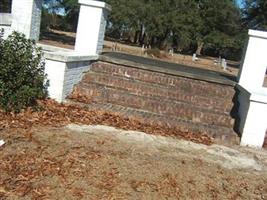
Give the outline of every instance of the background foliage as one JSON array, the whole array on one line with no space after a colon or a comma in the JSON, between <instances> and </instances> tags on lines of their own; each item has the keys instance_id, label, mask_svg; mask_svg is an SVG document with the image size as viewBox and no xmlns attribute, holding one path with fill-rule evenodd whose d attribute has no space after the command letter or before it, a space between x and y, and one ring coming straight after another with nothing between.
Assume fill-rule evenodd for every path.
<instances>
[{"instance_id":1,"label":"background foliage","mask_svg":"<svg viewBox=\"0 0 267 200\"><path fill-rule=\"evenodd\" d=\"M11 8L12 0L1 0L0 3L0 13L11 13Z\"/></svg>"},{"instance_id":2,"label":"background foliage","mask_svg":"<svg viewBox=\"0 0 267 200\"><path fill-rule=\"evenodd\" d=\"M146 45L165 50L172 48L177 52L188 53L194 53L213 56L222 56L231 59L240 59L246 38L247 34L247 29L251 28L263 30L267 29L267 0L243 0L243 5L239 4L234 0L129 0L106 0L107 3L111 4L113 9L109 18L109 23L107 32L107 36L116 40L125 41L134 45ZM47 27L60 27L61 29L75 31L77 25L79 5L76 0L45 0L45 8L48 14L44 16L44 22L49 22ZM48 20L47 15L53 16L58 20ZM63 15L59 17L58 13Z\"/></svg>"}]
</instances>

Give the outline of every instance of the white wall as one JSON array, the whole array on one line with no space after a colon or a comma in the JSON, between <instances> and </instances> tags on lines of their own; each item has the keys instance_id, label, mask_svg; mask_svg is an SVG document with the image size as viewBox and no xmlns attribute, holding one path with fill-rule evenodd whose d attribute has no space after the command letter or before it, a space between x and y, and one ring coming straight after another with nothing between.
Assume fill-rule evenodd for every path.
<instances>
[{"instance_id":1,"label":"white wall","mask_svg":"<svg viewBox=\"0 0 267 200\"><path fill-rule=\"evenodd\" d=\"M63 62L46 59L45 64L45 72L49 81L49 85L48 89L49 97L56 100L56 101L61 102L63 101L63 92L64 80L64 76L66 69L66 63Z\"/></svg>"},{"instance_id":2,"label":"white wall","mask_svg":"<svg viewBox=\"0 0 267 200\"><path fill-rule=\"evenodd\" d=\"M89 71L91 63L98 59L98 56L92 56L82 55L77 53L73 51L66 51L62 52L56 51L57 52L50 51L58 48L49 48L49 52L45 51L44 55L45 59L45 72L49 81L49 86L48 91L50 98L54 99L59 102L63 102L68 95L72 92L74 85L80 82L85 72ZM39 45L45 48L47 47L44 45Z\"/></svg>"},{"instance_id":3,"label":"white wall","mask_svg":"<svg viewBox=\"0 0 267 200\"><path fill-rule=\"evenodd\" d=\"M74 85L75 85L81 81L82 77L85 72L89 71L90 67L90 61L84 62L86 61L66 63L64 62L46 59L45 69L45 73L48 75L49 85L48 91L49 95L50 98L54 99L59 102L63 102L68 95L70 95L73 89Z\"/></svg>"}]
</instances>

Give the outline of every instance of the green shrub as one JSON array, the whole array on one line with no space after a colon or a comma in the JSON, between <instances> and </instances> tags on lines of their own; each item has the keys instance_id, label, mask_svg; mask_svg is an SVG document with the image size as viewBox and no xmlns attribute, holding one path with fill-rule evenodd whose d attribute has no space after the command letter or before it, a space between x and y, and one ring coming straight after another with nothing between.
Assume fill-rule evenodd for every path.
<instances>
[{"instance_id":1,"label":"green shrub","mask_svg":"<svg viewBox=\"0 0 267 200\"><path fill-rule=\"evenodd\" d=\"M46 76L44 70L44 62L42 56L41 49L36 46L34 41L25 38L25 35L15 32L14 32L4 41L0 33L0 108L8 112L11 111L18 112L27 107L36 105L36 100L45 98L47 95L47 88L48 84L46 80Z\"/></svg>"}]
</instances>

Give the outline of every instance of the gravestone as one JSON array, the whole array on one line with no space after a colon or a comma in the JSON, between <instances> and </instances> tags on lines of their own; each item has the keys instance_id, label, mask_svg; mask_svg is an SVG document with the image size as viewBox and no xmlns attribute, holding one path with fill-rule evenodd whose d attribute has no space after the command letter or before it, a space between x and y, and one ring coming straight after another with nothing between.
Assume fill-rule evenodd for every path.
<instances>
[{"instance_id":1,"label":"gravestone","mask_svg":"<svg viewBox=\"0 0 267 200\"><path fill-rule=\"evenodd\" d=\"M228 70L227 69L227 64L226 59L222 59L221 64L223 68L224 71Z\"/></svg>"},{"instance_id":2,"label":"gravestone","mask_svg":"<svg viewBox=\"0 0 267 200\"><path fill-rule=\"evenodd\" d=\"M197 56L195 52L192 57L192 61L197 61L197 59L198 61Z\"/></svg>"},{"instance_id":3,"label":"gravestone","mask_svg":"<svg viewBox=\"0 0 267 200\"><path fill-rule=\"evenodd\" d=\"M169 51L169 56L170 54L173 58L174 54L174 51L172 47Z\"/></svg>"}]
</instances>

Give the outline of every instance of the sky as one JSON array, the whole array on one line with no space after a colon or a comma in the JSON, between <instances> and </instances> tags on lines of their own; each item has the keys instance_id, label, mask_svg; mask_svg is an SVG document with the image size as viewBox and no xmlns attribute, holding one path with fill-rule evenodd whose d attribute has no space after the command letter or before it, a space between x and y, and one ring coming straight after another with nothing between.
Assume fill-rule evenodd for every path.
<instances>
[{"instance_id":1,"label":"sky","mask_svg":"<svg viewBox=\"0 0 267 200\"><path fill-rule=\"evenodd\" d=\"M238 3L239 7L242 7L243 0L237 0L237 5Z\"/></svg>"}]
</instances>

